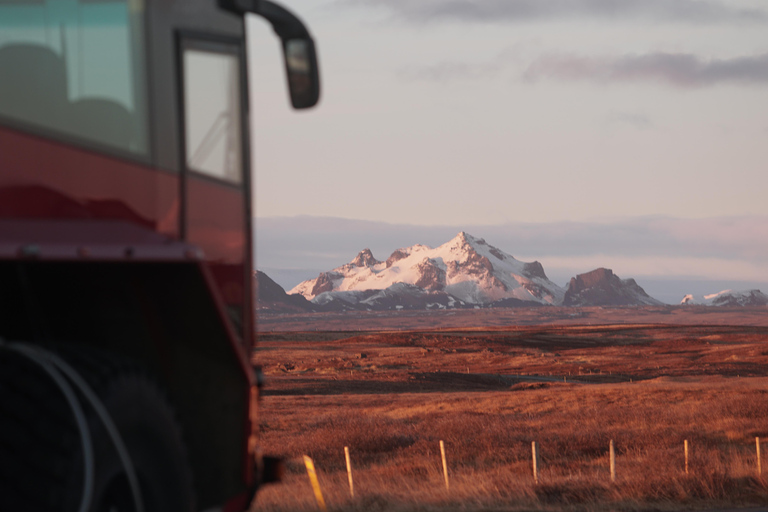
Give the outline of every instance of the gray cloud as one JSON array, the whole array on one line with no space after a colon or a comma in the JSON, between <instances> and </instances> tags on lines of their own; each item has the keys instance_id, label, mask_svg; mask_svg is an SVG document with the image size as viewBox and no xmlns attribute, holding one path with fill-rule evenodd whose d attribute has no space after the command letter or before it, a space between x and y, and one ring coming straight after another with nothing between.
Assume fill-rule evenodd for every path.
<instances>
[{"instance_id":1,"label":"gray cloud","mask_svg":"<svg viewBox=\"0 0 768 512\"><path fill-rule=\"evenodd\" d=\"M768 53L752 56L745 56L726 59L706 59L693 54L657 52L643 55L630 54L621 56L594 57L563 53L545 54L532 61L519 76L523 81L531 83L546 79L562 81L590 81L598 83L633 83L654 82L681 88L693 88L713 86L726 83L746 85L762 85L768 83ZM409 80L423 80L443 83L456 80L472 80L492 78L501 74L510 65L501 56L492 61L483 63L453 62L448 61L419 67L413 66L399 71L399 77ZM633 125L639 128L647 128L651 126L650 120L634 114L614 114L610 120Z\"/></svg>"},{"instance_id":2,"label":"gray cloud","mask_svg":"<svg viewBox=\"0 0 768 512\"><path fill-rule=\"evenodd\" d=\"M627 55L616 57L587 57L570 54L555 54L542 56L530 64L521 77L525 80L531 82L541 79L552 79L566 81L586 80L602 83L660 82L669 85L686 88L710 86L724 83L761 84L768 83L768 53L754 56L737 57L728 59L706 59L690 54L660 52L642 55Z\"/></svg>"},{"instance_id":3,"label":"gray cloud","mask_svg":"<svg viewBox=\"0 0 768 512\"><path fill-rule=\"evenodd\" d=\"M761 23L768 21L768 12L757 9L743 9L731 7L725 2L710 0L365 0L357 1L345 0L345 4L374 6L390 10L398 17L409 21L420 22L446 20L468 22L507 22L578 18L593 18L611 20L636 20L715 24L736 22Z\"/></svg>"}]
</instances>

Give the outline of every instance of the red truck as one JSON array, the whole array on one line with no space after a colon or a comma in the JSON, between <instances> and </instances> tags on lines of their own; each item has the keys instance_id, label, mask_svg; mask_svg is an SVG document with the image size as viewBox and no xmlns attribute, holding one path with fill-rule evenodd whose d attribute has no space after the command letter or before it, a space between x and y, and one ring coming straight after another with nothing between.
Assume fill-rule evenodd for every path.
<instances>
[{"instance_id":1,"label":"red truck","mask_svg":"<svg viewBox=\"0 0 768 512\"><path fill-rule=\"evenodd\" d=\"M0 511L239 511L247 509L259 485L275 479L276 460L262 456L257 439L257 406L261 377L249 361L254 342L254 314L250 147L244 17L250 12L267 19L282 42L291 101L295 108L311 108L319 99L319 76L313 40L302 22L282 6L266 0L13 0L0 2Z\"/></svg>"}]
</instances>

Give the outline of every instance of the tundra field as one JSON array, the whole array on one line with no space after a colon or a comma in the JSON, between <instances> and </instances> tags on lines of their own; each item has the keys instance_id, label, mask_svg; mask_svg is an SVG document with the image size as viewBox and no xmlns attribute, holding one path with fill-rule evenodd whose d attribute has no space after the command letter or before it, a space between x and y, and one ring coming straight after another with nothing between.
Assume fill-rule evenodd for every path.
<instances>
[{"instance_id":1,"label":"tundra field","mask_svg":"<svg viewBox=\"0 0 768 512\"><path fill-rule=\"evenodd\" d=\"M522 326L366 332L311 331L262 333L253 359L264 367L267 383L261 408L262 444L269 452L287 459L285 483L262 490L253 510L294 511L318 509L301 457L304 453L314 460L329 511L440 511L597 510L697 510L768 506L768 443L763 447L762 476L758 473L756 436L768 442L768 329L763 308L752 315L739 311L740 325L725 325L735 312L708 318L714 325L631 324ZM350 449L355 497L350 495L343 447ZM438 441L445 442L450 489L446 489ZM537 484L532 473L532 442L538 443L540 462ZM615 445L615 481L610 480L609 441ZM690 448L686 473L685 440Z\"/></svg>"}]
</instances>

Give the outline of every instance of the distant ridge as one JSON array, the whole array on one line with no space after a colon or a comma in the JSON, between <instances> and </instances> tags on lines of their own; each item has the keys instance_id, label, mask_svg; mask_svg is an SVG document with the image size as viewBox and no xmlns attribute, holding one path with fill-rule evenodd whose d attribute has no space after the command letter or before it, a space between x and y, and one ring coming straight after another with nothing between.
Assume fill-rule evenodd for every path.
<instances>
[{"instance_id":1,"label":"distant ridge","mask_svg":"<svg viewBox=\"0 0 768 512\"><path fill-rule=\"evenodd\" d=\"M651 297L632 279L622 280L609 269L599 269L574 277L566 290L549 280L540 261L523 262L486 242L465 232L460 232L454 238L435 248L419 244L397 249L383 261L377 259L369 248L363 249L349 263L319 274L316 278L304 281L283 295L275 291L264 295L264 304L275 304L278 309L303 308L316 311L474 308L499 307L527 307L552 305L583 306L599 305L604 306L657 305L663 304ZM268 287L279 286L269 279Z\"/></svg>"},{"instance_id":2,"label":"distant ridge","mask_svg":"<svg viewBox=\"0 0 768 512\"><path fill-rule=\"evenodd\" d=\"M681 302L682 305L704 305L711 306L734 307L764 306L768 305L768 296L757 289L752 290L740 291L724 290L720 292L712 294L700 296L696 296L689 294L684 297Z\"/></svg>"}]
</instances>

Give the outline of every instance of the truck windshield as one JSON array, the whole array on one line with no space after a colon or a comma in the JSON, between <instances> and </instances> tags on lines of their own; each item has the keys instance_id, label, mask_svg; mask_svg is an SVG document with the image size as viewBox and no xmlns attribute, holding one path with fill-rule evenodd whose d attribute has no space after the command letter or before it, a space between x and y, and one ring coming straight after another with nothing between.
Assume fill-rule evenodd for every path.
<instances>
[{"instance_id":1,"label":"truck windshield","mask_svg":"<svg viewBox=\"0 0 768 512\"><path fill-rule=\"evenodd\" d=\"M143 155L148 151L143 53L143 2L139 0L16 0L0 2L0 116L31 127L63 133L108 147Z\"/></svg>"}]
</instances>

